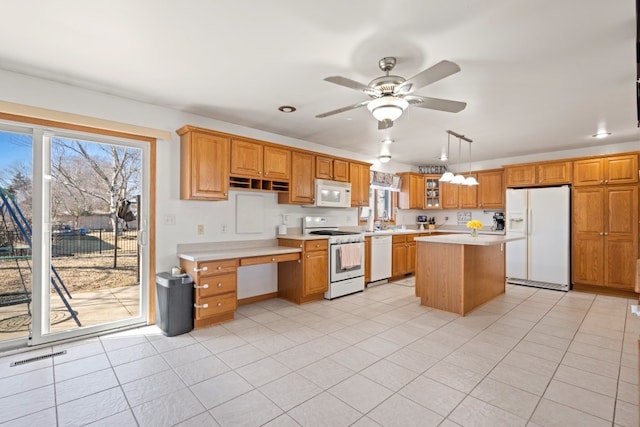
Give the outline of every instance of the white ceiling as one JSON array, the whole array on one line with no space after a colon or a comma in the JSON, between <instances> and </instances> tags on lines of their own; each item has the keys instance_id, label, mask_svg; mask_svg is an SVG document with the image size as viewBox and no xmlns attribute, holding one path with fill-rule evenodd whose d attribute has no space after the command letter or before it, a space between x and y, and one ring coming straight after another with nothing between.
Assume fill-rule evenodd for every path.
<instances>
[{"instance_id":1,"label":"white ceiling","mask_svg":"<svg viewBox=\"0 0 640 427\"><path fill-rule=\"evenodd\" d=\"M473 139L473 161L640 140L636 114L635 0L570 0L326 0L320 1L302 0L100 0L4 0L2 6L3 23L0 28L0 68L41 77L164 106L374 157L380 153L384 136L395 140L390 149L394 161L415 165L434 164L447 142L447 128ZM323 81L324 77L340 75L366 84L382 74L376 63L385 56L397 56L398 63L393 73L408 78L444 59L457 63L462 71L414 92L419 95L466 101L466 109L456 114L410 107L392 128L380 131L366 107L318 120L315 115L369 99L363 93ZM601 128L613 133L605 141L590 137ZM284 114L276 109L283 104L297 107L296 113ZM457 159L457 139L452 140L452 159Z\"/></svg>"}]
</instances>

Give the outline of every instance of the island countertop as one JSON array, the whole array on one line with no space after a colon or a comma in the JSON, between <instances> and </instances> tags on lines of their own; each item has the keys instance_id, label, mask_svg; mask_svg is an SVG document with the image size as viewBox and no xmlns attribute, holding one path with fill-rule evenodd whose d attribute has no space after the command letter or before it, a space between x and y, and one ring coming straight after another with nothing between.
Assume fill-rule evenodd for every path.
<instances>
[{"instance_id":1,"label":"island countertop","mask_svg":"<svg viewBox=\"0 0 640 427\"><path fill-rule=\"evenodd\" d=\"M477 237L473 237L468 234L448 234L444 235L424 236L414 238L415 242L438 243L466 245L484 246L502 244L513 241L521 240L525 238L520 236L516 237L503 235L478 235Z\"/></svg>"}]
</instances>

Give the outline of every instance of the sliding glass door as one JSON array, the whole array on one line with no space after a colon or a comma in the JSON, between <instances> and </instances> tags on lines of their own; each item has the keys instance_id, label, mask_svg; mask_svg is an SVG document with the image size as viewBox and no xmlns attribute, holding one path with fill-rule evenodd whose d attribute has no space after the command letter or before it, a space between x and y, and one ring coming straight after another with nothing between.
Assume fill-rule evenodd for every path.
<instances>
[{"instance_id":1,"label":"sliding glass door","mask_svg":"<svg viewBox=\"0 0 640 427\"><path fill-rule=\"evenodd\" d=\"M14 335L13 340L28 336L27 344L36 345L116 328L145 323L148 303L149 257L146 244L149 206L149 144L143 142L86 134L34 128L32 132L33 166L31 181L31 206L15 197L8 202L20 213L15 221L21 246L13 245L15 251L24 250L11 255L15 260L30 264L31 277L21 289L19 280L11 282L17 293L22 289L26 300L22 305L29 315L23 335Z\"/></svg>"}]
</instances>

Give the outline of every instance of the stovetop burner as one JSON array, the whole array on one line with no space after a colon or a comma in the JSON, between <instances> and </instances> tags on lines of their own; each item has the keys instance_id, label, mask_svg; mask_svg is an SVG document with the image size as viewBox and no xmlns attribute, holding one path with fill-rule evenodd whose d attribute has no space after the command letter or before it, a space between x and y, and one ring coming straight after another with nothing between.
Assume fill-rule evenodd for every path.
<instances>
[{"instance_id":1,"label":"stovetop burner","mask_svg":"<svg viewBox=\"0 0 640 427\"><path fill-rule=\"evenodd\" d=\"M336 236L341 235L350 235L361 234L358 232L341 231L337 230L313 230L315 231L310 231L309 234L322 235Z\"/></svg>"}]
</instances>

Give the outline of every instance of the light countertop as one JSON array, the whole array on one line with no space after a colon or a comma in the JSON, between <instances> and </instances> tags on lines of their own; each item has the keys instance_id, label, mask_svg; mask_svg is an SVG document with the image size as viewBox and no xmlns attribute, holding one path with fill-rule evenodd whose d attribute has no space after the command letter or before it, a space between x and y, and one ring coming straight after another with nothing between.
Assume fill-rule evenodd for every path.
<instances>
[{"instance_id":1,"label":"light countertop","mask_svg":"<svg viewBox=\"0 0 640 427\"><path fill-rule=\"evenodd\" d=\"M301 248L278 246L264 246L260 247L248 247L240 248L218 249L213 249L197 251L187 251L179 253L178 257L185 260L198 262L203 261L211 261L227 259L242 258L270 255L277 255L291 253L297 253L301 252Z\"/></svg>"},{"instance_id":2,"label":"light countertop","mask_svg":"<svg viewBox=\"0 0 640 427\"><path fill-rule=\"evenodd\" d=\"M507 237L504 235L480 235L476 237L471 237L469 232L462 234L452 234L429 236L416 237L414 240L417 242L434 243L440 243L464 245L473 245L484 246L500 244L524 239L524 237Z\"/></svg>"},{"instance_id":3,"label":"light countertop","mask_svg":"<svg viewBox=\"0 0 640 427\"><path fill-rule=\"evenodd\" d=\"M414 234L418 233L423 234L440 233L463 234L469 234L470 230L463 225L459 226L454 225L450 226L443 225L439 226L432 230L426 229L422 230L416 229L408 229L404 230L400 229L392 230L382 230L363 233L367 236L402 234ZM505 234L504 230L498 231L492 230L491 227L484 227L478 233L482 235L493 235L502 236Z\"/></svg>"},{"instance_id":4,"label":"light countertop","mask_svg":"<svg viewBox=\"0 0 640 427\"><path fill-rule=\"evenodd\" d=\"M302 234L285 234L275 236L279 239L283 239L304 240L326 240L331 236L325 235Z\"/></svg>"}]
</instances>

